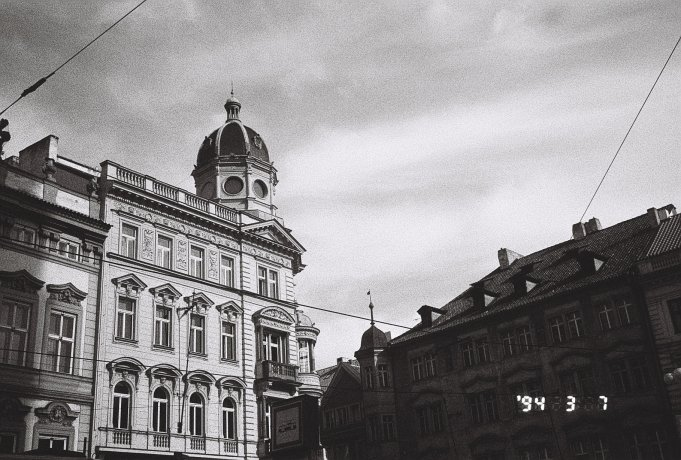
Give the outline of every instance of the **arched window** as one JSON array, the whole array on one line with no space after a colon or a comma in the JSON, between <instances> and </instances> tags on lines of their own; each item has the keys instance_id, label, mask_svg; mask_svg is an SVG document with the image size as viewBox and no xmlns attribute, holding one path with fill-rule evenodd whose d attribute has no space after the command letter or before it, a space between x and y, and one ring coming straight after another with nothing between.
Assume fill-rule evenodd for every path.
<instances>
[{"instance_id":1,"label":"arched window","mask_svg":"<svg viewBox=\"0 0 681 460\"><path fill-rule=\"evenodd\" d=\"M126 383L120 382L114 387L113 400L113 413L112 424L114 428L123 429L128 429L130 426L130 409L131 391L129 386Z\"/></svg>"},{"instance_id":2,"label":"arched window","mask_svg":"<svg viewBox=\"0 0 681 460\"><path fill-rule=\"evenodd\" d=\"M204 433L204 404L202 396L198 393L193 393L190 398L189 403L189 417L190 415L189 425L190 435L195 436L202 436Z\"/></svg>"},{"instance_id":3,"label":"arched window","mask_svg":"<svg viewBox=\"0 0 681 460\"><path fill-rule=\"evenodd\" d=\"M168 432L169 404L169 399L168 392L163 388L159 387L154 391L153 395L152 412L153 410L152 419L152 430L156 432Z\"/></svg>"},{"instance_id":4,"label":"arched window","mask_svg":"<svg viewBox=\"0 0 681 460\"><path fill-rule=\"evenodd\" d=\"M230 398L225 398L222 405L222 428L223 438L230 439L236 439L236 416L235 405L234 401Z\"/></svg>"}]
</instances>

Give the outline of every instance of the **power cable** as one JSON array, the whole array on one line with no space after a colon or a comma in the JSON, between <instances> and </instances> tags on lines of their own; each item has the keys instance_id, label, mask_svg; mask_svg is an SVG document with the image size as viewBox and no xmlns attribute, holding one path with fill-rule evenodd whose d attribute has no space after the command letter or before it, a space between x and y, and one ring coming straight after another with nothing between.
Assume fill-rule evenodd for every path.
<instances>
[{"instance_id":1,"label":"power cable","mask_svg":"<svg viewBox=\"0 0 681 460\"><path fill-rule=\"evenodd\" d=\"M654 82L627 131L618 148L596 188L583 213L578 222L582 222L587 212L606 177L612 166L619 154L632 129L648 100L666 67L673 55L677 47L681 41L681 35L676 42L668 57Z\"/></svg>"},{"instance_id":2,"label":"power cable","mask_svg":"<svg viewBox=\"0 0 681 460\"><path fill-rule=\"evenodd\" d=\"M658 355L653 351L619 350L601 349L590 347L582 347L556 344L546 345L529 344L513 344L518 348L525 347L535 349L561 349L581 351L598 352L609 352ZM278 299L273 299L278 303L283 304L292 308L301 308L316 310L370 322L370 318L315 306L304 304L285 301ZM111 260L106 260L92 256L78 255L82 259L90 259L121 268L131 269L128 265ZM0 240L17 242L23 245L45 249L55 249L48 246L33 244L29 244L24 241L17 239L5 237L0 237ZM228 288L230 291L255 297L269 298L262 296L250 291L242 290L235 288ZM135 270L156 276L160 274L149 268L141 267L137 266ZM502 342L486 340L482 340L478 342L502 347L508 345ZM374 322L406 329L413 329L403 325L376 320ZM173 280L172 284L195 290L195 286L190 285L177 280ZM131 259L131 261L140 262L136 259Z\"/></svg>"},{"instance_id":3,"label":"power cable","mask_svg":"<svg viewBox=\"0 0 681 460\"><path fill-rule=\"evenodd\" d=\"M142 1L102 32L84 46L49 74L45 77L42 78L22 92L21 95L2 111L0 115L3 114L20 100L40 87L52 76L96 41L112 29L146 2L148 0L142 0Z\"/></svg>"}]
</instances>

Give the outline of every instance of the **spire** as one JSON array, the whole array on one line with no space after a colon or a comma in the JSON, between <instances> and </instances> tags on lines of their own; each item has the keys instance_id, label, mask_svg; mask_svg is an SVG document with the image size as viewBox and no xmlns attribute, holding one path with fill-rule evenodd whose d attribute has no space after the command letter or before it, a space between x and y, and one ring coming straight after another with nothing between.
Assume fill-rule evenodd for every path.
<instances>
[{"instance_id":1,"label":"spire","mask_svg":"<svg viewBox=\"0 0 681 460\"><path fill-rule=\"evenodd\" d=\"M374 307L371 297L371 294L369 290L367 293L367 294L370 298L369 309L370 309L371 319L371 326L374 326L375 322L374 321L373 311Z\"/></svg>"},{"instance_id":2,"label":"spire","mask_svg":"<svg viewBox=\"0 0 681 460\"><path fill-rule=\"evenodd\" d=\"M239 120L239 113L241 106L240 102L234 97L233 82L231 84L231 96L227 100L224 106L227 112L227 120Z\"/></svg>"}]
</instances>

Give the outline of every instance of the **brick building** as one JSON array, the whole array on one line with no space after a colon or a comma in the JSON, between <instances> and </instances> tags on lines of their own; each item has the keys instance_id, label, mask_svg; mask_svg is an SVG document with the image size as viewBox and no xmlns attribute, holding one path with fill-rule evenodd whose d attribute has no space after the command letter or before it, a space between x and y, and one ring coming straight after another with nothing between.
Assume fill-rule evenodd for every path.
<instances>
[{"instance_id":1,"label":"brick building","mask_svg":"<svg viewBox=\"0 0 681 460\"><path fill-rule=\"evenodd\" d=\"M499 266L441 308L420 307L421 324L390 341L374 325L366 332L356 356L360 360L364 410L366 414L365 431L373 458L498 460L505 459L543 460L554 459L672 459L681 449L673 415L679 413L679 381L668 387L661 376L679 363L677 331L681 331L679 306L679 220L673 206L667 206L603 229L597 219L574 225L571 239L526 256L505 249L499 250ZM389 425L392 419L396 425L394 437ZM385 391L375 391L384 381Z\"/></svg>"}]
</instances>

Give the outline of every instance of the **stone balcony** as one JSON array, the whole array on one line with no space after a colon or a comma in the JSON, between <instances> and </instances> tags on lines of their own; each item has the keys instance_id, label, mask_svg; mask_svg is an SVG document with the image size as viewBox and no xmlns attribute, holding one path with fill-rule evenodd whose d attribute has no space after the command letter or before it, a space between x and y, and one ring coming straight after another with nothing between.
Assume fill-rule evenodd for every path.
<instances>
[{"instance_id":1,"label":"stone balcony","mask_svg":"<svg viewBox=\"0 0 681 460\"><path fill-rule=\"evenodd\" d=\"M260 379L272 381L277 381L297 385L299 384L298 377L298 367L294 365L270 361L262 361L256 364L256 379Z\"/></svg>"},{"instance_id":2,"label":"stone balcony","mask_svg":"<svg viewBox=\"0 0 681 460\"><path fill-rule=\"evenodd\" d=\"M103 427L98 430L106 433L104 444L99 446L108 450L120 451L129 449L137 451L144 450L155 452L180 452L221 456L232 456L239 455L240 447L238 440L208 437L204 436L195 436L171 433L162 433L133 430L125 430Z\"/></svg>"}]
</instances>

